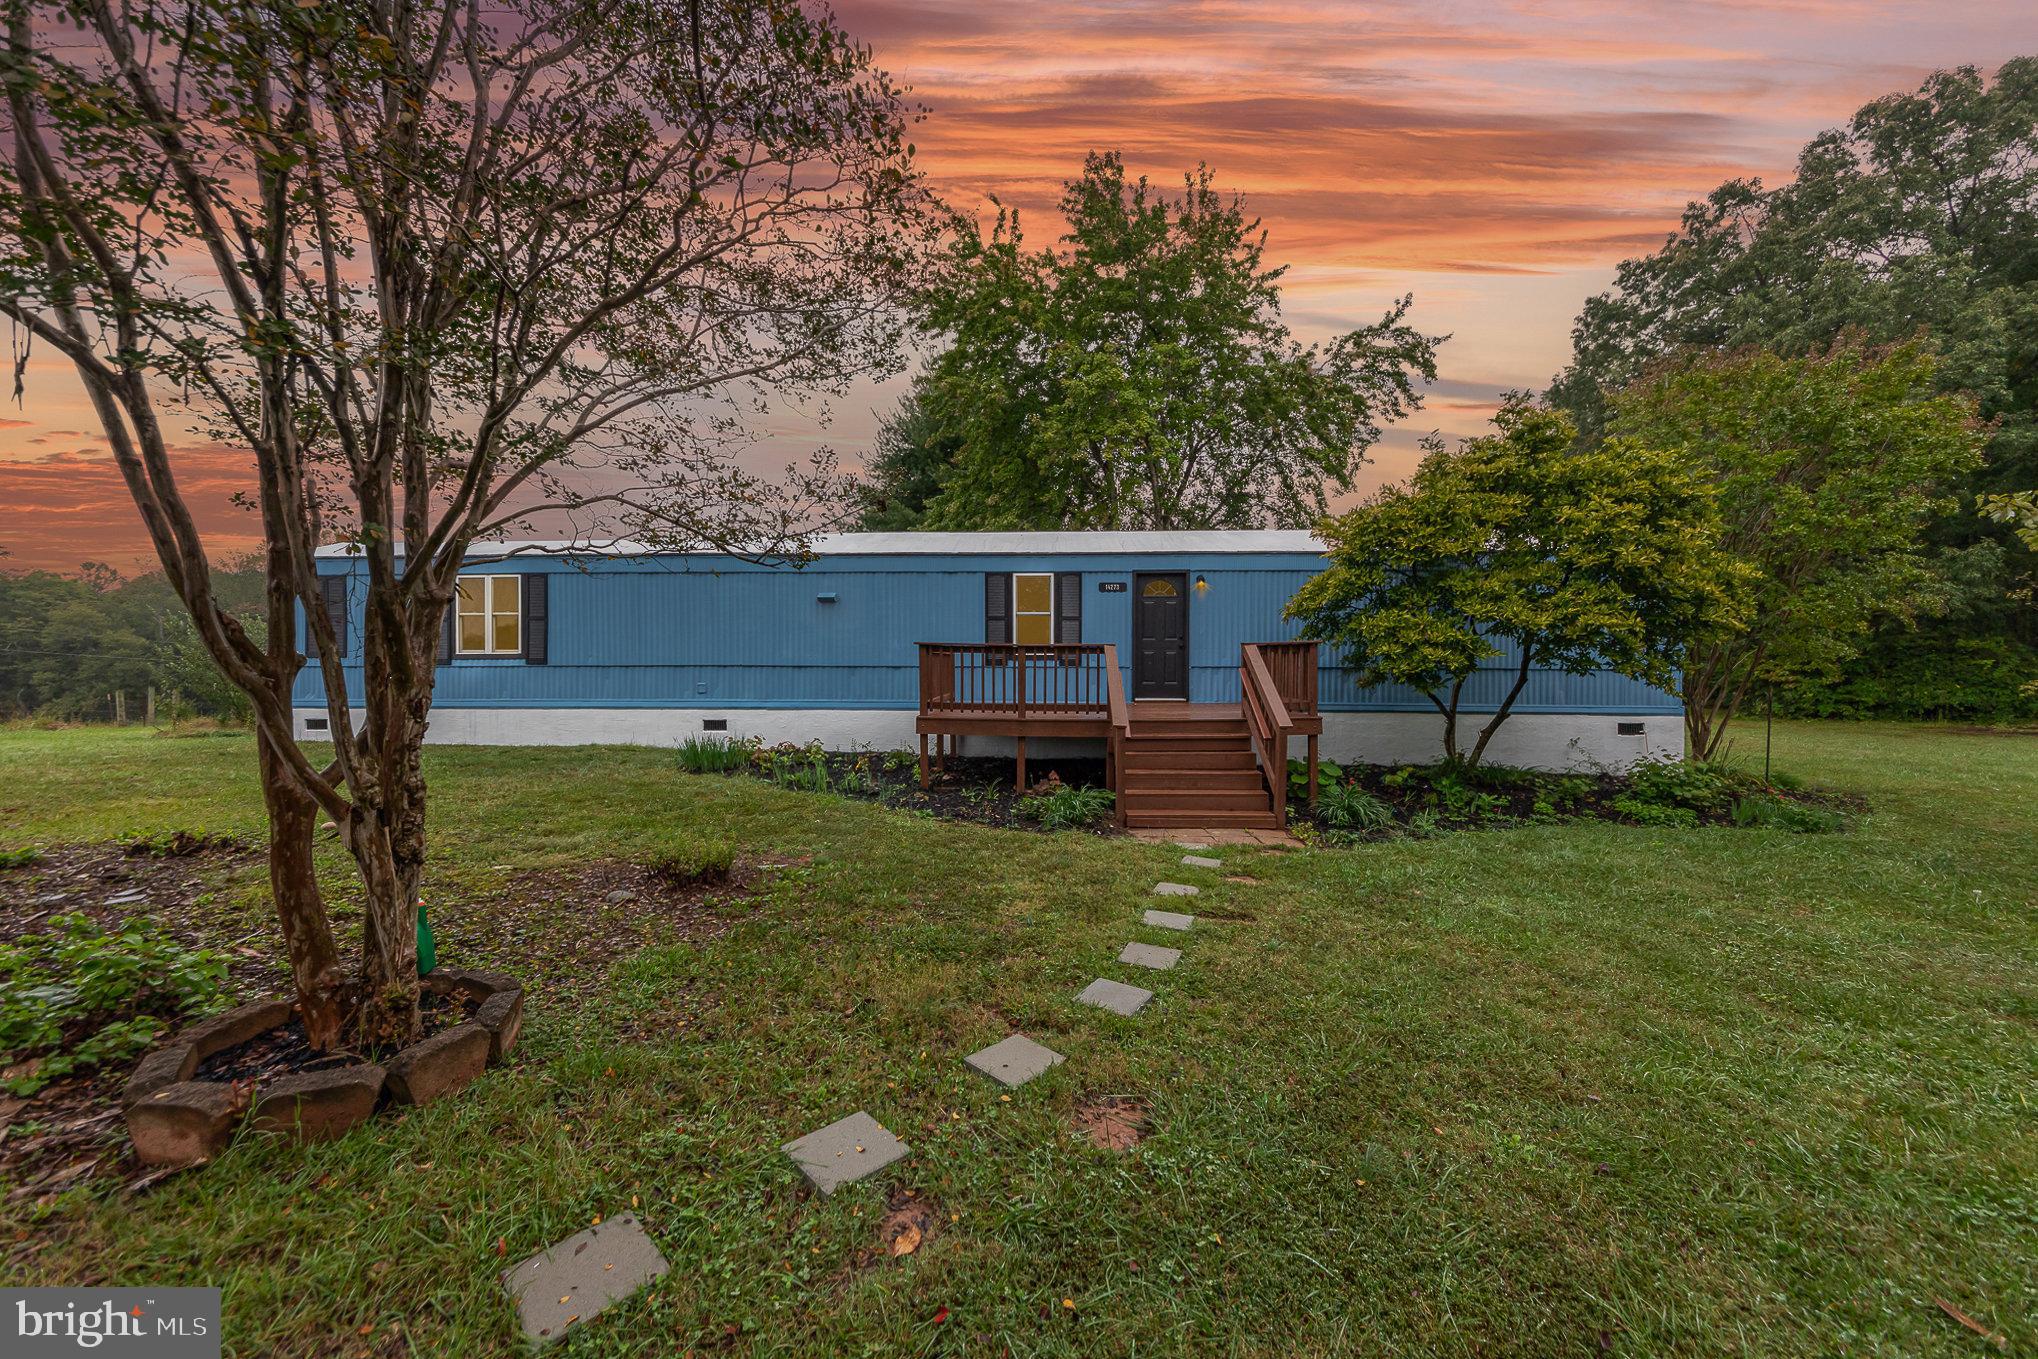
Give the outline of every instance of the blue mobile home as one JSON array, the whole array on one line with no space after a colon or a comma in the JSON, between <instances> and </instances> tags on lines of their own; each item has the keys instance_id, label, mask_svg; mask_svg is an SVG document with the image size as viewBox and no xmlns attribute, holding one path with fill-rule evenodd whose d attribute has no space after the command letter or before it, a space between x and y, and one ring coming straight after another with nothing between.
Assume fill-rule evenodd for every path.
<instances>
[{"instance_id":1,"label":"blue mobile home","mask_svg":"<svg viewBox=\"0 0 2038 1359\"><path fill-rule=\"evenodd\" d=\"M970 753L1009 753L1025 735L1098 740L1090 728L930 721L931 711L961 711L971 696L1010 716L1015 678L1035 718L1108 702L1100 679L1088 695L1074 693L1078 660L1060 652L1009 668L997 647L1079 647L1093 676L1109 648L1121 697L1141 713L1239 712L1246 644L1283 642L1296 634L1282 610L1299 585L1324 565L1320 543L1303 531L838 534L819 538L805 567L757 565L722 555L656 553L629 545L501 544L474 548L441 651L430 739L449 742L518 744L671 743L708 731L840 748L907 748L931 729ZM1682 750L1676 697L1609 672L1578 676L1536 672L1490 756L1500 762L1547 768L1618 767ZM1440 718L1421 694L1389 687L1360 688L1327 646L1312 666L1311 695L1326 758L1382 762L1426 761L1440 753ZM328 610L345 622L342 639L350 702L360 703L359 634L363 566L342 546L320 551ZM327 726L320 669L306 666L295 693L299 734L315 740ZM1504 694L1509 664L1503 656L1467 690L1473 718Z\"/></svg>"}]
</instances>

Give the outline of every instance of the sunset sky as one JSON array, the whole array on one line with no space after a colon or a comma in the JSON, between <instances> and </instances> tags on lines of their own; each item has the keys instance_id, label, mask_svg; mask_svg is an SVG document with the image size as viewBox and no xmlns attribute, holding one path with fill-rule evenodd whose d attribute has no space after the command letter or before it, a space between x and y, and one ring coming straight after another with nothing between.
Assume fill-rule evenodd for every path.
<instances>
[{"instance_id":1,"label":"sunset sky","mask_svg":"<svg viewBox=\"0 0 2038 1359\"><path fill-rule=\"evenodd\" d=\"M1289 263L1285 312L1303 338L1320 338L1371 320L1398 294L1415 294L1414 323L1450 335L1427 406L1377 450L1368 484L1405 476L1422 432L1476 433L1505 388L1542 387L1567 359L1569 325L1584 297L1607 286L1617 260L1657 246L1685 203L1735 174L1786 177L1800 143L1881 93L1912 88L1931 69L2038 52L2038 6L1983 0L1851 4L1830 0L1660 3L1583 0L1416 4L1134 0L840 0L839 16L929 111L914 135L923 165L952 204L977 206L993 193L1029 212L1029 239L1045 244L1059 187L1091 149L1121 149L1131 169L1171 184L1202 160L1266 222L1272 260ZM25 401L0 413L0 561L69 570L90 558L130 572L152 564L135 516L73 378L44 353L29 363ZM752 462L776 466L828 443L853 467L901 383L859 388L824 424L791 415L756 427ZM226 449L187 453L187 485L221 551L248 546L255 526L228 498L247 481L246 457Z\"/></svg>"}]
</instances>

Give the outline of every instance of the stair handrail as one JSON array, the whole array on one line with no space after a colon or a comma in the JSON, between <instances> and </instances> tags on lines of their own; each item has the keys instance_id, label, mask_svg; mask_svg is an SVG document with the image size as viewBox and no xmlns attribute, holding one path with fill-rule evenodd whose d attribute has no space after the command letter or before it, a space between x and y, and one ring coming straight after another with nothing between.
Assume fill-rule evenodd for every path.
<instances>
[{"instance_id":1,"label":"stair handrail","mask_svg":"<svg viewBox=\"0 0 2038 1359\"><path fill-rule=\"evenodd\" d=\"M1114 822L1120 829L1126 825L1125 801L1122 788L1124 740L1129 737L1130 708L1127 702L1115 644L1105 643L1104 656L1109 734L1107 738L1107 782L1114 796Z\"/></svg>"},{"instance_id":2,"label":"stair handrail","mask_svg":"<svg viewBox=\"0 0 2038 1359\"><path fill-rule=\"evenodd\" d=\"M1276 829L1286 828L1287 749L1296 726L1264 657L1256 643L1241 644L1241 706L1269 791Z\"/></svg>"}]
</instances>

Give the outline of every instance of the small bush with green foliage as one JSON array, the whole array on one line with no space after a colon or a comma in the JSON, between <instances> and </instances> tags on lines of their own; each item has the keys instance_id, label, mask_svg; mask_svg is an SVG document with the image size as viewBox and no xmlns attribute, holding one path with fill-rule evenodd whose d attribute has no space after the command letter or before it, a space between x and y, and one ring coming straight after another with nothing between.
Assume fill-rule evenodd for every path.
<instances>
[{"instance_id":1,"label":"small bush with green foliage","mask_svg":"<svg viewBox=\"0 0 2038 1359\"><path fill-rule=\"evenodd\" d=\"M1729 808L1738 792L1748 783L1747 777L1721 764L1671 761L1651 761L1639 764L1630 772L1628 792L1614 803L1631 802L1670 809L1681 808L1697 812L1723 812Z\"/></svg>"},{"instance_id":2,"label":"small bush with green foliage","mask_svg":"<svg viewBox=\"0 0 2038 1359\"><path fill-rule=\"evenodd\" d=\"M1784 830L1797 833L1831 833L1845 829L1846 819L1840 813L1824 808L1762 794L1752 794L1735 801L1730 817L1736 826Z\"/></svg>"},{"instance_id":3,"label":"small bush with green foliage","mask_svg":"<svg viewBox=\"0 0 2038 1359\"><path fill-rule=\"evenodd\" d=\"M1395 824L1396 818L1393 808L1386 802L1355 784L1337 782L1320 786L1316 815L1323 823L1335 829L1351 831L1375 831L1387 829Z\"/></svg>"},{"instance_id":4,"label":"small bush with green foliage","mask_svg":"<svg viewBox=\"0 0 2038 1359\"><path fill-rule=\"evenodd\" d=\"M1699 825L1699 813L1691 807L1668 804L1630 795L1612 798L1608 804L1638 825L1689 828Z\"/></svg>"},{"instance_id":5,"label":"small bush with green foliage","mask_svg":"<svg viewBox=\"0 0 2038 1359\"><path fill-rule=\"evenodd\" d=\"M36 1058L34 1068L3 1082L14 1094L31 1094L57 1078L128 1059L143 1051L168 1022L182 1019L215 1002L227 977L225 961L213 951L188 947L138 916L109 929L81 913L54 916L38 934L0 945L0 1066L11 1067Z\"/></svg>"},{"instance_id":6,"label":"small bush with green foliage","mask_svg":"<svg viewBox=\"0 0 2038 1359\"><path fill-rule=\"evenodd\" d=\"M1116 799L1111 791L1103 788L1062 785L1047 793L1026 797L1017 804L1020 814L1038 822L1045 830L1081 829L1094 826L1110 815Z\"/></svg>"},{"instance_id":7,"label":"small bush with green foliage","mask_svg":"<svg viewBox=\"0 0 2038 1359\"><path fill-rule=\"evenodd\" d=\"M8 850L0 850L0 870L28 867L40 862L43 856L40 850L32 846Z\"/></svg>"},{"instance_id":8,"label":"small bush with green foliage","mask_svg":"<svg viewBox=\"0 0 2038 1359\"><path fill-rule=\"evenodd\" d=\"M749 763L755 744L753 739L721 735L701 735L687 738L677 749L679 764L688 772L700 774L729 772L743 768Z\"/></svg>"},{"instance_id":9,"label":"small bush with green foliage","mask_svg":"<svg viewBox=\"0 0 2038 1359\"><path fill-rule=\"evenodd\" d=\"M680 886L727 882L734 868L736 856L733 846L723 841L704 841L686 840L671 845L652 856L649 866L656 872Z\"/></svg>"}]
</instances>

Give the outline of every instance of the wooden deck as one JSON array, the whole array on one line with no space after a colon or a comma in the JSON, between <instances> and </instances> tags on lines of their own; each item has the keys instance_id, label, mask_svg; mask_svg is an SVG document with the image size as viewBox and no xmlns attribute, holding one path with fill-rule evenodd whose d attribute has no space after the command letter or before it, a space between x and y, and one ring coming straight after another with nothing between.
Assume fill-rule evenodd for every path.
<instances>
[{"instance_id":1,"label":"wooden deck","mask_svg":"<svg viewBox=\"0 0 2038 1359\"><path fill-rule=\"evenodd\" d=\"M922 643L920 647L919 764L923 785L963 735L1011 736L1015 743L1017 787L1025 788L1028 737L1090 738L1104 741L1107 783L1115 794L1119 826L1285 828L1288 739L1307 737L1310 800L1315 798L1318 734L1316 643L1308 641L1242 645L1240 703L1127 702L1115 646L1108 644L1043 645Z\"/></svg>"}]
</instances>

